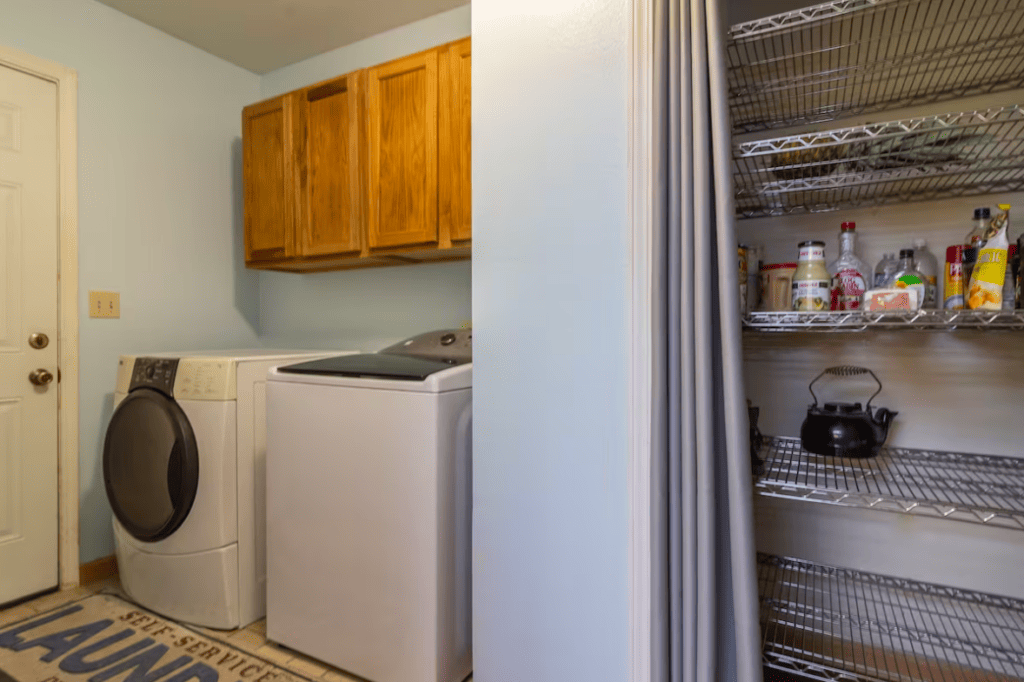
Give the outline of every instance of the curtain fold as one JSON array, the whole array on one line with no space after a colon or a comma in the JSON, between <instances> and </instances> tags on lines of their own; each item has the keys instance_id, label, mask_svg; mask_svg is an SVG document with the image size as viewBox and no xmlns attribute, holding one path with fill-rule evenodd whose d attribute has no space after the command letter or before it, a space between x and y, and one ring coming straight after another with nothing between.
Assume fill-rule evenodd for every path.
<instances>
[{"instance_id":1,"label":"curtain fold","mask_svg":"<svg viewBox=\"0 0 1024 682\"><path fill-rule=\"evenodd\" d=\"M654 250L657 267L654 276L654 431L659 455L654 468L661 509L655 520L657 560L654 589L662 605L654 624L656 657L653 678L658 682L759 682L761 676L748 433L742 370L736 240L733 219L730 138L724 67L724 28L717 0L655 0L654 88L655 174Z\"/></svg>"}]
</instances>

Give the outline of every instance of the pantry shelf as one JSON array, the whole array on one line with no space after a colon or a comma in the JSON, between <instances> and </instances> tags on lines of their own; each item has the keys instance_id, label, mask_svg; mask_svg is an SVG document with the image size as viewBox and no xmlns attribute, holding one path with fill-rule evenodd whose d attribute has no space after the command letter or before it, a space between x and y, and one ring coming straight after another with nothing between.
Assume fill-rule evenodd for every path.
<instances>
[{"instance_id":1,"label":"pantry shelf","mask_svg":"<svg viewBox=\"0 0 1024 682\"><path fill-rule=\"evenodd\" d=\"M764 496L946 519L1024 531L1024 459L900 448L883 448L878 458L858 459L820 456L803 451L798 438L765 438L760 456L766 460L765 472L755 483L756 492Z\"/></svg>"},{"instance_id":2,"label":"pantry shelf","mask_svg":"<svg viewBox=\"0 0 1024 682\"><path fill-rule=\"evenodd\" d=\"M1002 311L950 310L919 310L913 311L863 312L859 311L824 312L755 312L747 314L743 321L744 328L751 331L764 333L777 332L857 332L873 330L941 331L966 330L1002 330L1019 331L1024 330L1024 310Z\"/></svg>"},{"instance_id":3,"label":"pantry shelf","mask_svg":"<svg viewBox=\"0 0 1024 682\"><path fill-rule=\"evenodd\" d=\"M1007 682L1024 678L1024 601L920 582L810 563L801 560L758 554L758 570L764 665L823 681L870 682Z\"/></svg>"},{"instance_id":4,"label":"pantry shelf","mask_svg":"<svg viewBox=\"0 0 1024 682\"><path fill-rule=\"evenodd\" d=\"M733 166L737 217L748 218L806 213L981 194L1024 190L1024 108L1017 105L857 126L785 137L734 143Z\"/></svg>"},{"instance_id":5,"label":"pantry shelf","mask_svg":"<svg viewBox=\"0 0 1024 682\"><path fill-rule=\"evenodd\" d=\"M1002 0L837 0L732 26L727 47L729 97L734 130L739 133L832 120L860 114L1024 87L1024 53L1018 48L1024 36L1024 3Z\"/></svg>"}]
</instances>

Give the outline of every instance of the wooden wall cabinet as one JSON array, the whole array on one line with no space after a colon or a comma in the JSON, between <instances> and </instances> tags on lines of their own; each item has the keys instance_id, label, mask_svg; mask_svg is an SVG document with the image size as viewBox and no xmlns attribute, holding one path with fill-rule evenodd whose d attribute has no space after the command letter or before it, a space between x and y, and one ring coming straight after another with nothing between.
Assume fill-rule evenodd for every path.
<instances>
[{"instance_id":1,"label":"wooden wall cabinet","mask_svg":"<svg viewBox=\"0 0 1024 682\"><path fill-rule=\"evenodd\" d=\"M454 243L468 241L471 237L472 212L471 207L471 42L469 38L450 45L441 58L441 100L439 128L439 201L440 232Z\"/></svg>"},{"instance_id":2,"label":"wooden wall cabinet","mask_svg":"<svg viewBox=\"0 0 1024 682\"><path fill-rule=\"evenodd\" d=\"M295 271L326 270L469 258L471 237L470 184L470 84L469 39L464 40L316 84L243 109L245 243L247 267Z\"/></svg>"},{"instance_id":3,"label":"wooden wall cabinet","mask_svg":"<svg viewBox=\"0 0 1024 682\"><path fill-rule=\"evenodd\" d=\"M360 160L361 74L355 73L298 92L293 138L296 151L297 200L296 209L300 256L357 255L362 248L361 227L363 223L364 203L360 170L364 163Z\"/></svg>"},{"instance_id":4,"label":"wooden wall cabinet","mask_svg":"<svg viewBox=\"0 0 1024 682\"><path fill-rule=\"evenodd\" d=\"M436 52L431 51L407 57L368 70L369 188L370 213L368 223L369 244L372 248L436 244L438 236L438 73Z\"/></svg>"},{"instance_id":5,"label":"wooden wall cabinet","mask_svg":"<svg viewBox=\"0 0 1024 682\"><path fill-rule=\"evenodd\" d=\"M280 262L295 256L294 231L295 196L292 190L293 164L292 130L294 113L294 96L285 95L247 107L243 111L243 196L245 256L247 265Z\"/></svg>"}]
</instances>

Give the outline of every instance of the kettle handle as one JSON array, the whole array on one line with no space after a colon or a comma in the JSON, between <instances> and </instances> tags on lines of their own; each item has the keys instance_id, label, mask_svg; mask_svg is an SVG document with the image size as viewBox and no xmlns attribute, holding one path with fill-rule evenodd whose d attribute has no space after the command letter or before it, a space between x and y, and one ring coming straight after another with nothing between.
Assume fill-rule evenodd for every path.
<instances>
[{"instance_id":1,"label":"kettle handle","mask_svg":"<svg viewBox=\"0 0 1024 682\"><path fill-rule=\"evenodd\" d=\"M820 378L826 374L837 376L853 376L865 374L870 374L874 379L878 385L878 390L867 400L866 409L870 412L870 402L882 391L882 384L875 374L869 369L861 367L843 365L827 368L820 373L809 385L809 389L814 399L814 406L818 406L818 401L817 397L813 391L813 386Z\"/></svg>"}]
</instances>

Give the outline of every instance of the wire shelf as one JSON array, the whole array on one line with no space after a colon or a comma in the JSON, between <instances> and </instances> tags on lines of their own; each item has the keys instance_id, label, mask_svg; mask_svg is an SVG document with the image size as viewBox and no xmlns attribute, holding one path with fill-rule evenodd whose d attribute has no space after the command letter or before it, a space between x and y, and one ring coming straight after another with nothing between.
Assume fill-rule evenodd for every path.
<instances>
[{"instance_id":1,"label":"wire shelf","mask_svg":"<svg viewBox=\"0 0 1024 682\"><path fill-rule=\"evenodd\" d=\"M925 583L809 563L804 561L758 554L758 571L764 664L770 668L796 673L816 680L854 682L1005 682L1024 679L1024 601Z\"/></svg>"},{"instance_id":2,"label":"wire shelf","mask_svg":"<svg viewBox=\"0 0 1024 682\"><path fill-rule=\"evenodd\" d=\"M984 330L1004 330L1019 331L1024 330L1024 310L1002 311L954 310L919 310L903 312L871 312L851 311L829 312L755 312L747 314L743 319L744 329L760 332L859 332L875 329L921 331Z\"/></svg>"},{"instance_id":3,"label":"wire shelf","mask_svg":"<svg viewBox=\"0 0 1024 682\"><path fill-rule=\"evenodd\" d=\"M746 218L832 210L980 194L1024 190L1024 110L1018 105L858 126L786 137L735 143L733 164L737 216Z\"/></svg>"},{"instance_id":4,"label":"wire shelf","mask_svg":"<svg viewBox=\"0 0 1024 682\"><path fill-rule=\"evenodd\" d=\"M1024 53L1018 48L1024 37L1024 4L1019 0L837 0L731 27L727 46L728 80L733 126L738 133L839 119L843 117L1024 87Z\"/></svg>"},{"instance_id":5,"label":"wire shelf","mask_svg":"<svg viewBox=\"0 0 1024 682\"><path fill-rule=\"evenodd\" d=\"M877 458L859 459L819 456L803 451L797 438L765 438L761 453L766 462L766 471L755 484L757 492L764 496L954 520L1024 531L1024 459L885 447Z\"/></svg>"}]
</instances>

